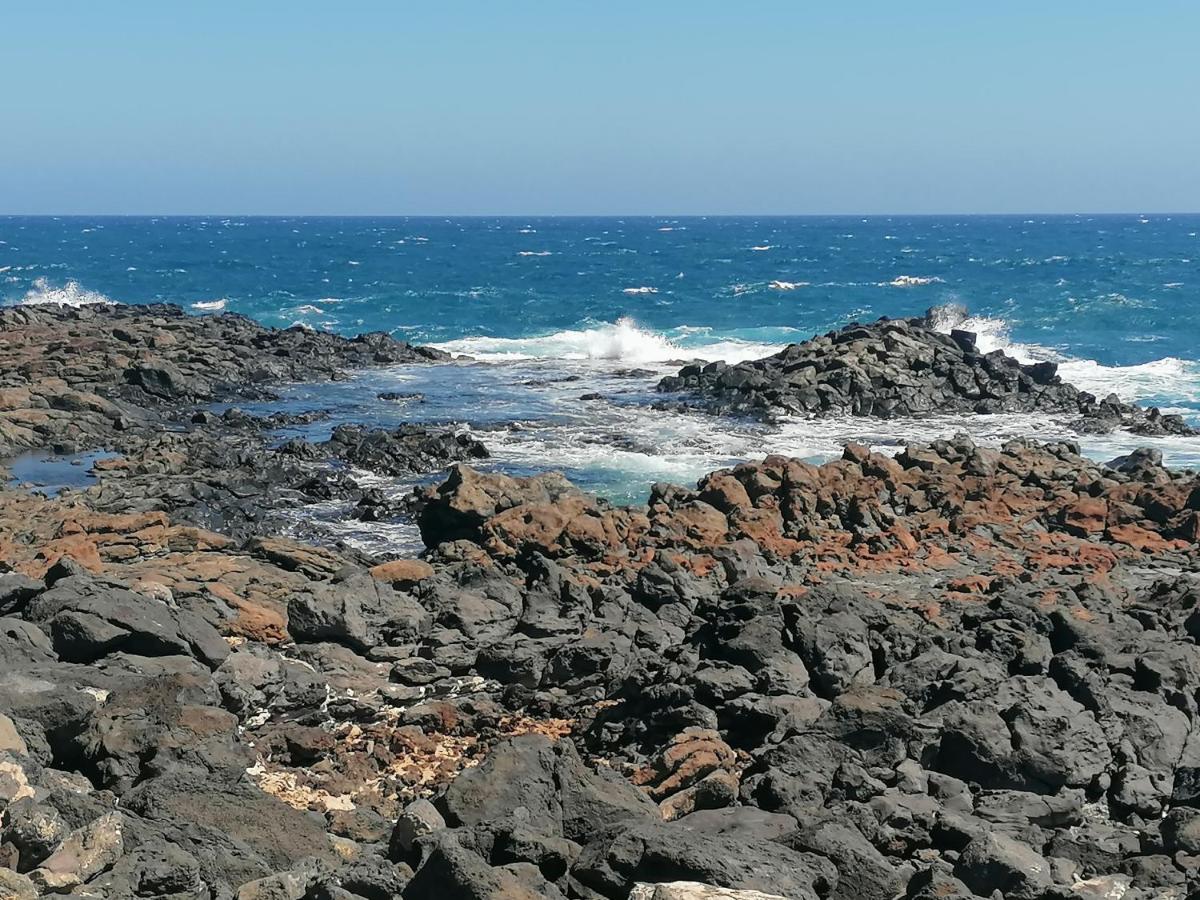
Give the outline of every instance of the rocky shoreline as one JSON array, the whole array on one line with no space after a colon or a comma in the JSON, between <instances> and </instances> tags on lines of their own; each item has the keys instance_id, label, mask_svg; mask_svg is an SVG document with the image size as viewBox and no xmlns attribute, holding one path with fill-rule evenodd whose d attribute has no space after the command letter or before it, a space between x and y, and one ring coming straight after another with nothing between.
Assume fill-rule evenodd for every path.
<instances>
[{"instance_id":1,"label":"rocky shoreline","mask_svg":"<svg viewBox=\"0 0 1200 900\"><path fill-rule=\"evenodd\" d=\"M693 487L656 484L645 507L612 507L552 473L520 479L473 469L487 448L449 429L339 427L328 441L268 442L272 421L207 406L267 394L277 381L333 378L360 366L446 361L443 354L377 336L349 340L297 330L273 331L236 316L190 317L171 307L0 310L0 438L4 451L110 449L94 485L49 498L9 485L0 500L0 897L376 900L380 898L912 898L1188 898L1200 885L1200 475L1169 470L1148 450L1099 466L1070 445L1015 441L993 450L959 437L885 456L855 445L824 466L778 456L710 474ZM1178 429L1169 417L1084 396L1044 369L1032 373L909 320L855 327L750 366L689 370L667 389L692 391L718 413L790 408L900 415L932 402L1063 412L1115 427ZM395 515L391 502L347 476L346 464L387 474L450 472L405 502L427 548L420 559L384 559L283 535L277 513L316 498L339 498L366 522ZM907 367L929 349L939 381L869 380ZM815 370L815 404L792 375ZM986 388L978 373L995 370L1012 391ZM919 347L896 361L891 345Z\"/></svg>"},{"instance_id":2,"label":"rocky shoreline","mask_svg":"<svg viewBox=\"0 0 1200 900\"><path fill-rule=\"evenodd\" d=\"M955 328L944 334L938 327L942 318L965 319L966 314L935 307L921 317L879 320L865 325L856 323L793 345L767 358L730 365L720 362L692 364L659 382L659 391L684 395L670 407L703 409L714 414L830 416L856 415L884 418L911 418L946 413L1046 413L1070 415L1078 432L1103 434L1120 428L1141 435L1196 434L1181 417L1123 402L1115 394L1100 399L1061 380L1054 362L1024 364L1000 350L980 352L975 333Z\"/></svg>"}]
</instances>

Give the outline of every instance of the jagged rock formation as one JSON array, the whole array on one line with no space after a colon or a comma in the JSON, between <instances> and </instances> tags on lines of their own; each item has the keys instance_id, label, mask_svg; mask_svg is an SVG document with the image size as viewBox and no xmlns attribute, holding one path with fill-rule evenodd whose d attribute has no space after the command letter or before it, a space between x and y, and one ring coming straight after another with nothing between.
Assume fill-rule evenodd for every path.
<instances>
[{"instance_id":1,"label":"jagged rock formation","mask_svg":"<svg viewBox=\"0 0 1200 900\"><path fill-rule=\"evenodd\" d=\"M660 382L659 391L685 394L676 404L724 414L827 416L919 417L942 413L1041 412L1079 416L1078 428L1087 431L1109 431L1122 427L1144 434L1189 434L1194 432L1180 417L1126 403L1113 395L1100 399L1061 380L1054 362L1023 364L999 350L980 353L973 332L956 329L945 335L935 328L936 309L922 317L894 320L884 318L866 325L856 323L790 346L768 358L731 365L721 362L689 365Z\"/></svg>"},{"instance_id":2,"label":"jagged rock formation","mask_svg":"<svg viewBox=\"0 0 1200 900\"><path fill-rule=\"evenodd\" d=\"M884 456L855 445L824 466L778 456L709 474L694 487L657 484L646 507L612 507L553 474L515 479L459 465L412 501L427 549L422 559L381 560L260 533L236 510L202 525L259 475L284 484L331 455L383 466L432 465L478 452L456 436L346 431L335 441L261 453L262 422L204 414L185 435L138 435L90 488L53 498L0 488L0 895L331 900L458 897L869 900L958 898L1186 898L1200 887L1200 476L1168 470L1147 450L1100 467L1069 445L1016 441L992 450L960 437ZM164 421L158 404L138 407L148 423Z\"/></svg>"},{"instance_id":3,"label":"jagged rock formation","mask_svg":"<svg viewBox=\"0 0 1200 900\"><path fill-rule=\"evenodd\" d=\"M461 468L423 500L428 559L365 568L347 557L272 538L244 546L156 514L119 517L90 512L81 502L2 492L3 556L16 571L0 579L8 806L0 839L14 868L37 884L65 840L109 848L71 878L129 897L150 858L169 860L168 882L262 892L282 881L317 896L435 895L623 897L637 885L676 880L798 898L917 896L1069 896L1076 879L1163 889L1189 882L1200 652L1195 645L1200 483L1142 454L1111 470L1085 462L1068 446L979 449L962 438L886 458L851 446L842 460L818 467L780 457L708 475L694 490L660 485L646 509L609 508L558 478L510 479ZM315 828L295 809L320 811L325 823Z\"/></svg>"},{"instance_id":4,"label":"jagged rock formation","mask_svg":"<svg viewBox=\"0 0 1200 900\"><path fill-rule=\"evenodd\" d=\"M237 314L196 317L173 305L128 306L103 304L78 307L49 305L0 308L0 454L10 454L22 448L53 447L64 452L109 441L147 419L147 409L167 405L176 407L219 399L269 396L269 383L335 378L345 370L387 364L432 362L448 359L449 355L432 348L413 346L381 333L362 335L353 339L297 328L271 329Z\"/></svg>"}]
</instances>

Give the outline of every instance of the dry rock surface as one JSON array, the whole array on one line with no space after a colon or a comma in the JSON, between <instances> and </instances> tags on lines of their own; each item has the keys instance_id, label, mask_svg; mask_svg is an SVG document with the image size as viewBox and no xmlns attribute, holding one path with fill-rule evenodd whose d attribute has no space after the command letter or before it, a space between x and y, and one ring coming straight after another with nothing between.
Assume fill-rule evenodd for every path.
<instances>
[{"instance_id":1,"label":"dry rock surface","mask_svg":"<svg viewBox=\"0 0 1200 900\"><path fill-rule=\"evenodd\" d=\"M387 898L926 900L943 898L1183 900L1200 888L1200 477L1167 469L1152 451L1098 466L1071 445L1016 442L991 450L959 437L883 456L854 445L821 467L781 456L708 474L694 487L658 484L645 507L613 507L552 474L516 479L471 468L482 452L464 435L343 430L327 443L267 448L263 421L206 412L203 404L248 387L218 374L225 354L262 379L332 377L348 366L430 358L401 344L363 356L357 342L265 330L239 319L196 320L162 308L2 311L3 375L26 412L52 376L118 410L48 417L9 447L112 448L95 486L49 498L12 485L0 491L0 897L376 900ZM389 470L452 469L409 501L427 549L420 560L377 559L279 534L262 485L313 497L328 458ZM135 364L94 364L117 343L207 384L163 400L121 374ZM226 334L209 363L198 336L186 357L158 355L154 330ZM328 367L300 368L307 352Z\"/></svg>"}]
</instances>

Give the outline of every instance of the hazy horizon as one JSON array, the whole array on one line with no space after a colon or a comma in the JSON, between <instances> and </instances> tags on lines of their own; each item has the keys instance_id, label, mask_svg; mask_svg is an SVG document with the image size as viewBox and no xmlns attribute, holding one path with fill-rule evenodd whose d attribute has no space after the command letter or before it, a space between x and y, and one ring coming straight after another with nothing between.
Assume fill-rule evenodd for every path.
<instances>
[{"instance_id":1,"label":"hazy horizon","mask_svg":"<svg viewBox=\"0 0 1200 900\"><path fill-rule=\"evenodd\" d=\"M742 212L676 213L639 212L633 213L423 213L372 213L340 212L318 213L295 212L285 213L263 212L146 212L125 213L95 212L66 213L46 212L33 213L0 211L0 219L124 219L183 219L212 218L269 219L424 219L432 220L509 219L517 220L554 219L609 219L616 220L639 219L795 219L964 218L1019 218L1033 216L1050 218L1150 216L1200 216L1200 210L1127 210L1046 211L1042 210L1001 212L985 211L915 212L858 212L746 213Z\"/></svg>"},{"instance_id":2,"label":"hazy horizon","mask_svg":"<svg viewBox=\"0 0 1200 900\"><path fill-rule=\"evenodd\" d=\"M1138 11L1118 2L1040 4L1021 0L996 8L934 0L911 9L873 0L849 7L770 1L739 9L710 0L653 4L460 3L428 9L367 0L347 11L315 2L170 6L130 0L119 8L19 3L6 5L6 63L25 77L7 99L6 139L0 146L0 214L543 216L1087 214L1200 209L1200 120L1188 114L1197 91L1193 39L1200 30L1200 7L1176 0Z\"/></svg>"}]
</instances>

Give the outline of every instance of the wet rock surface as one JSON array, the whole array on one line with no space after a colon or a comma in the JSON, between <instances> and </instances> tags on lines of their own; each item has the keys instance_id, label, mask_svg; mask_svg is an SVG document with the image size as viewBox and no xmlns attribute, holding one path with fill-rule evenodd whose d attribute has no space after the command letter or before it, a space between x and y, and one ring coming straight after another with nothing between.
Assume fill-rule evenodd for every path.
<instances>
[{"instance_id":1,"label":"wet rock surface","mask_svg":"<svg viewBox=\"0 0 1200 900\"><path fill-rule=\"evenodd\" d=\"M884 456L855 445L824 466L778 456L710 474L693 487L657 484L644 507L613 507L552 474L516 479L471 468L480 450L461 436L343 430L330 441L266 447L263 423L223 414L168 432L162 405L126 399L132 437L91 488L50 498L9 487L0 496L0 896L227 898L785 898L1187 898L1200 888L1200 476L1169 470L1149 451L1097 466L1071 445L1016 441L992 450L958 437ZM261 486L312 496L299 482L331 464L453 468L412 500L426 549L421 559L386 560L286 537L237 507L270 512ZM114 380L95 395L121 397L126 382ZM83 446L107 433L84 428Z\"/></svg>"},{"instance_id":2,"label":"wet rock surface","mask_svg":"<svg viewBox=\"0 0 1200 900\"><path fill-rule=\"evenodd\" d=\"M301 329L271 330L238 315L190 316L173 306L100 305L69 308L49 306L0 309L0 459L31 448L64 455L99 448L112 452L96 465L106 476L88 495L96 510L117 513L163 512L241 540L296 527L286 514L305 504L338 503L355 508L356 517L376 522L405 512L353 474L355 469L386 477L433 473L456 461L486 459L485 447L454 427L403 425L391 431L340 425L326 441L291 440L280 446L270 437L275 429L308 425L324 418L321 411L254 417L233 406L214 412L212 403L270 398L273 383L341 378L350 370L372 366L444 362L448 354L374 333L352 339Z\"/></svg>"},{"instance_id":3,"label":"wet rock surface","mask_svg":"<svg viewBox=\"0 0 1200 900\"><path fill-rule=\"evenodd\" d=\"M1061 380L1055 362L1022 363L1000 350L983 353L977 346L975 333L954 328L947 335L936 328L942 310L932 309L923 317L879 320L865 325L856 323L790 346L767 358L730 365L723 362L693 363L659 382L659 391L684 395L666 407L703 409L715 413L763 416L790 415L823 417L853 415L885 418L918 417L947 413L1055 413L1079 417L1074 424L1081 432L1102 433L1121 428L1148 435L1195 433L1180 417L1123 402L1113 394L1100 399Z\"/></svg>"}]
</instances>

